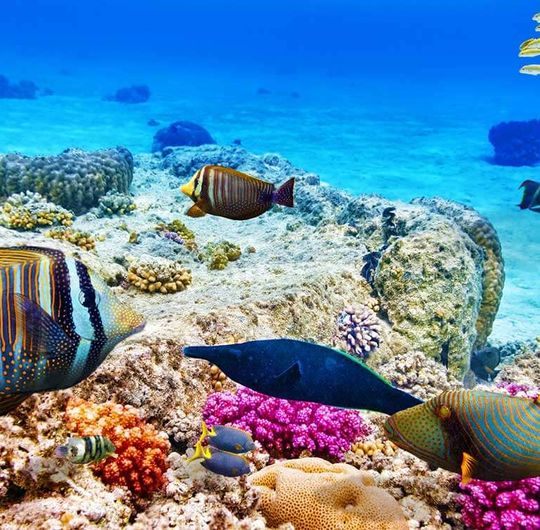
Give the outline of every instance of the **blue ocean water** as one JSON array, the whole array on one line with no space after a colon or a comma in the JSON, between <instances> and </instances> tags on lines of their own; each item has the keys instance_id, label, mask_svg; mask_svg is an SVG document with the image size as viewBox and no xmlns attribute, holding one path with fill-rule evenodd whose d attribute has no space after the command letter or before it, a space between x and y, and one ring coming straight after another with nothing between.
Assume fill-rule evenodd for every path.
<instances>
[{"instance_id":1,"label":"blue ocean water","mask_svg":"<svg viewBox=\"0 0 540 530\"><path fill-rule=\"evenodd\" d=\"M35 100L0 99L0 152L56 153L70 146L92 149L122 144L135 152L149 152L154 130L146 124L151 117L165 124L182 118L202 124L224 145L239 137L246 149L259 153L276 150L295 164L320 174L325 181L354 193L376 193L405 202L417 196L443 196L473 206L494 223L501 237L507 268L507 285L493 337L497 339L531 338L540 334L540 303L537 275L540 252L540 215L515 208L520 199L519 184L527 178L539 180L539 169L497 167L486 161L493 151L487 139L489 127L503 120L538 118L539 79L517 73L524 62L517 57L518 44L535 34L531 16L539 7L524 0L457 0L452 2L368 0L249 1L120 0L75 2L67 0L12 0L3 5L0 20L0 73L14 80L30 79L55 93ZM146 104L126 106L101 100L103 96L131 83L149 84L153 95ZM256 94L260 87L270 92L263 96Z\"/></svg>"}]
</instances>

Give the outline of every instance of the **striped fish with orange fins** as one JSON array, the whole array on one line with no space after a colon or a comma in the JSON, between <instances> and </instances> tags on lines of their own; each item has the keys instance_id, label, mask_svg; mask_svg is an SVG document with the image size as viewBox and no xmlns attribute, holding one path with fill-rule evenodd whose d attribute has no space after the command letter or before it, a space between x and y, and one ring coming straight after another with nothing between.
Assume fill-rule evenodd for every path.
<instances>
[{"instance_id":1,"label":"striped fish with orange fins","mask_svg":"<svg viewBox=\"0 0 540 530\"><path fill-rule=\"evenodd\" d=\"M227 167L208 165L198 170L193 176L190 181L181 187L181 191L192 199L195 204L186 212L189 217L200 217L209 214L235 220L247 220L258 216L267 211L275 204L291 207L294 206L293 196L294 178L289 179L277 189L274 184Z\"/></svg>"},{"instance_id":2,"label":"striped fish with orange fins","mask_svg":"<svg viewBox=\"0 0 540 530\"><path fill-rule=\"evenodd\" d=\"M7 414L33 393L67 388L76 384L90 375L103 361L116 344L145 327L143 317L118 300L102 279L89 270L83 263L57 250L38 247L0 247L0 415Z\"/></svg>"},{"instance_id":3,"label":"striped fish with orange fins","mask_svg":"<svg viewBox=\"0 0 540 530\"><path fill-rule=\"evenodd\" d=\"M388 438L401 448L428 462L432 466L439 467L461 474L463 483L476 479L491 481L518 480L526 478L540 476L540 404L535 400L482 391L468 390L447 391L424 403L398 412L389 417L383 427Z\"/></svg>"}]
</instances>

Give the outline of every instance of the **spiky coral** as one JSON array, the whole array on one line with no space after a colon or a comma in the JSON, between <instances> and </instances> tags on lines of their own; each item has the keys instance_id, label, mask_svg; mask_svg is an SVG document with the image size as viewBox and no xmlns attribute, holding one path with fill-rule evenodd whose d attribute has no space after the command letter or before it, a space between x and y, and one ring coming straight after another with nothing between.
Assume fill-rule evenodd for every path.
<instances>
[{"instance_id":1,"label":"spiky coral","mask_svg":"<svg viewBox=\"0 0 540 530\"><path fill-rule=\"evenodd\" d=\"M73 398L68 403L66 410L66 424L69 430L80 436L100 434L108 437L116 447L116 457L110 457L94 465L95 470L105 483L113 485L124 486L137 495L149 495L162 487L165 482L164 474L168 468L167 458L170 448L166 435L162 435L151 425L147 424L133 407L111 403L97 404L78 398Z\"/></svg>"},{"instance_id":2,"label":"spiky coral","mask_svg":"<svg viewBox=\"0 0 540 530\"><path fill-rule=\"evenodd\" d=\"M203 417L209 425L230 424L247 431L273 456L279 458L295 458L307 450L311 455L334 459L341 459L344 453L349 450L354 442L370 433L370 429L356 411L341 409L313 403L293 401L269 397L246 388L240 388L236 394L229 392L220 392L209 395L203 411Z\"/></svg>"}]
</instances>

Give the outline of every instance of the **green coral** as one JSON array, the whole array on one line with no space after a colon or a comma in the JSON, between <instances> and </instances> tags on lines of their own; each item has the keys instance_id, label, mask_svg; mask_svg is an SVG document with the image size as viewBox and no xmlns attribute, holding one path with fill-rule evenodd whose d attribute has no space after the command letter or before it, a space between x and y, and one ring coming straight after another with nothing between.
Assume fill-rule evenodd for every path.
<instances>
[{"instance_id":1,"label":"green coral","mask_svg":"<svg viewBox=\"0 0 540 530\"><path fill-rule=\"evenodd\" d=\"M186 226L183 222L177 219L169 223L159 223L156 228L159 232L171 232L175 233L183 239L185 247L189 250L194 250L197 248L197 244L195 240L195 233Z\"/></svg>"},{"instance_id":2,"label":"green coral","mask_svg":"<svg viewBox=\"0 0 540 530\"><path fill-rule=\"evenodd\" d=\"M241 255L241 250L239 246L227 241L222 241L218 243L211 243L207 244L203 252L198 257L203 261L207 261L209 270L222 270L226 268L229 263L238 260Z\"/></svg>"},{"instance_id":3,"label":"green coral","mask_svg":"<svg viewBox=\"0 0 540 530\"><path fill-rule=\"evenodd\" d=\"M133 177L133 157L126 148L119 148L88 152L76 149L69 149L56 156L41 156L33 157L10 153L0 158L0 196L6 196L16 193L31 191L38 192L49 200L73 211L77 214L85 212L97 205L100 198L110 191L127 193Z\"/></svg>"},{"instance_id":4,"label":"green coral","mask_svg":"<svg viewBox=\"0 0 540 530\"><path fill-rule=\"evenodd\" d=\"M0 224L9 228L23 230L33 230L40 227L56 225L69 226L73 223L73 214L60 206L49 202L42 196L38 193L27 192L11 195L2 206L0 213Z\"/></svg>"},{"instance_id":5,"label":"green coral","mask_svg":"<svg viewBox=\"0 0 540 530\"><path fill-rule=\"evenodd\" d=\"M130 195L113 191L109 191L108 193L99 199L98 207L94 210L98 217L102 217L118 215L125 215L129 214L135 210L136 206L133 199Z\"/></svg>"}]
</instances>

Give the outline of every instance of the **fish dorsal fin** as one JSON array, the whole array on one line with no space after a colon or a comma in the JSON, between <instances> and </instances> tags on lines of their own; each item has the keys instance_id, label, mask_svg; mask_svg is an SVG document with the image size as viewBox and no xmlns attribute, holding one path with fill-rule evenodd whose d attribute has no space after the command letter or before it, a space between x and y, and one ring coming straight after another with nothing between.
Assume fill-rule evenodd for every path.
<instances>
[{"instance_id":1,"label":"fish dorsal fin","mask_svg":"<svg viewBox=\"0 0 540 530\"><path fill-rule=\"evenodd\" d=\"M43 259L47 254L38 252L40 250L30 247L5 247L0 249L0 267L4 268L37 262Z\"/></svg>"},{"instance_id":2,"label":"fish dorsal fin","mask_svg":"<svg viewBox=\"0 0 540 530\"><path fill-rule=\"evenodd\" d=\"M0 416L6 415L12 411L19 406L22 402L28 398L32 394L24 394L20 393L18 394L14 394L6 395L0 394Z\"/></svg>"},{"instance_id":3,"label":"fish dorsal fin","mask_svg":"<svg viewBox=\"0 0 540 530\"><path fill-rule=\"evenodd\" d=\"M225 173L242 179L253 183L272 184L271 182L255 177L232 168L220 166L215 166L211 165L205 167L209 170L213 170Z\"/></svg>"},{"instance_id":4,"label":"fish dorsal fin","mask_svg":"<svg viewBox=\"0 0 540 530\"><path fill-rule=\"evenodd\" d=\"M275 382L280 384L293 385L300 381L302 374L301 366L299 361L295 361L294 363L281 373L275 378Z\"/></svg>"},{"instance_id":5,"label":"fish dorsal fin","mask_svg":"<svg viewBox=\"0 0 540 530\"><path fill-rule=\"evenodd\" d=\"M52 358L64 351L66 347L75 346L76 339L71 339L43 308L30 299L18 293L14 293L13 298L15 302L15 313L20 322L25 322L23 333L26 344L31 344L31 350L46 356Z\"/></svg>"},{"instance_id":6,"label":"fish dorsal fin","mask_svg":"<svg viewBox=\"0 0 540 530\"><path fill-rule=\"evenodd\" d=\"M478 462L473 456L466 452L463 452L461 467L462 482L465 486L472 479L476 469Z\"/></svg>"},{"instance_id":7,"label":"fish dorsal fin","mask_svg":"<svg viewBox=\"0 0 540 530\"><path fill-rule=\"evenodd\" d=\"M186 214L191 217L193 218L197 218L202 217L206 215L205 211L201 209L202 203L203 202L199 201L198 202L194 204L187 210Z\"/></svg>"}]
</instances>

